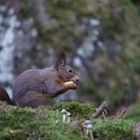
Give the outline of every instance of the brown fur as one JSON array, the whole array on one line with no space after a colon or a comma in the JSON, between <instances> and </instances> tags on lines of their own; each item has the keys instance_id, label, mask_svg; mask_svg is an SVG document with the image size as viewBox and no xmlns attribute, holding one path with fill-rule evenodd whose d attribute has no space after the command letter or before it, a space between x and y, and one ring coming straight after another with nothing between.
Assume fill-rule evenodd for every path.
<instances>
[{"instance_id":1,"label":"brown fur","mask_svg":"<svg viewBox=\"0 0 140 140\"><path fill-rule=\"evenodd\" d=\"M50 67L42 69L31 69L27 70L18 76L13 86L13 101L16 105L24 107L24 106L28 106L33 108L37 107L41 105L45 105L46 103L45 95L46 97L46 95L50 97L55 97L65 92L70 89L75 89L77 88L76 81L78 81L79 78L76 71L68 65L66 65L66 57L64 53L61 53L57 58L57 60L55 64Z\"/></svg>"}]
</instances>

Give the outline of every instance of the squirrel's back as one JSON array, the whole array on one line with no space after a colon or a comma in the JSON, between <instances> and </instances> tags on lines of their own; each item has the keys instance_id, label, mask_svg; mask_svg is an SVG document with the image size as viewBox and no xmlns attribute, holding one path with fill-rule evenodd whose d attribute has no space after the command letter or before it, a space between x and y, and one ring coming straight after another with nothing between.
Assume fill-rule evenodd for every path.
<instances>
[{"instance_id":1,"label":"squirrel's back","mask_svg":"<svg viewBox=\"0 0 140 140\"><path fill-rule=\"evenodd\" d=\"M45 80L49 80L50 79L55 81L56 77L53 67L48 67L50 68L40 69L30 69L25 71L18 76L15 81L13 85L13 100L15 101L22 96L28 91L37 91L41 93L42 93L43 85L45 81Z\"/></svg>"},{"instance_id":2,"label":"squirrel's back","mask_svg":"<svg viewBox=\"0 0 140 140\"><path fill-rule=\"evenodd\" d=\"M15 100L23 94L29 90L36 90L40 87L39 82L40 84L39 80L40 82L39 71L41 70L37 69L31 69L27 70L20 74L16 79L13 85L13 100Z\"/></svg>"}]
</instances>

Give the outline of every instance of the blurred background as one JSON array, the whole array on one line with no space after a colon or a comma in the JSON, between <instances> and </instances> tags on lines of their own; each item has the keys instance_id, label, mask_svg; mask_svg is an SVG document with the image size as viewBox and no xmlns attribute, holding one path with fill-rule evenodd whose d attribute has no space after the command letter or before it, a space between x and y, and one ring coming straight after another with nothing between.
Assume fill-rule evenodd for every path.
<instances>
[{"instance_id":1,"label":"blurred background","mask_svg":"<svg viewBox=\"0 0 140 140\"><path fill-rule=\"evenodd\" d=\"M11 96L12 91L11 90L12 84L15 77L25 70L31 68L43 68L52 65L55 61L57 52L60 48L65 50L68 58L68 63L76 68L80 75L80 81L78 90L74 91L68 91L66 94L62 95L55 99L55 102L60 102L66 100L78 100L84 102L90 102L99 105L102 101L106 100L110 102L109 110L112 112L122 106L128 106L140 102L140 0L0 0L0 84L6 88Z\"/></svg>"}]
</instances>

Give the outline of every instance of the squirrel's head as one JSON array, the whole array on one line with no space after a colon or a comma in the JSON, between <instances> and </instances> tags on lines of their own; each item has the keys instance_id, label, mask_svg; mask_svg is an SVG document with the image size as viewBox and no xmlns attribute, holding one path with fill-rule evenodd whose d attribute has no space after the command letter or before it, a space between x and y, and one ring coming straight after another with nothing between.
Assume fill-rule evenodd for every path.
<instances>
[{"instance_id":1,"label":"squirrel's head","mask_svg":"<svg viewBox=\"0 0 140 140\"><path fill-rule=\"evenodd\" d=\"M64 52L62 52L58 55L55 65L55 69L56 69L58 73L58 77L63 81L61 82L72 81L76 83L79 81L79 77L78 74L75 69L70 66L66 64L66 56Z\"/></svg>"}]
</instances>

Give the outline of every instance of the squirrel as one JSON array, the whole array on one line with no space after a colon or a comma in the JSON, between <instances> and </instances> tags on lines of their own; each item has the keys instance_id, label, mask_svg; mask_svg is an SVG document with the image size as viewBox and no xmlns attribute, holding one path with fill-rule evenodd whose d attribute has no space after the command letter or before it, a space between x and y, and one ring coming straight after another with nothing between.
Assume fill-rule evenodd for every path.
<instances>
[{"instance_id":1,"label":"squirrel","mask_svg":"<svg viewBox=\"0 0 140 140\"><path fill-rule=\"evenodd\" d=\"M66 64L66 56L64 52L61 52L57 57L57 59L54 65L51 66L43 69L29 69L20 74L16 79L13 85L13 96L11 100L10 99L7 92L1 86L0 89L0 100L4 101L4 100L8 102L9 104L13 104L17 106L24 107L30 107L35 108L46 104L46 96L53 98L65 92L70 89L76 89L77 87L77 82L79 81L79 77L76 70L70 66Z\"/></svg>"}]
</instances>

